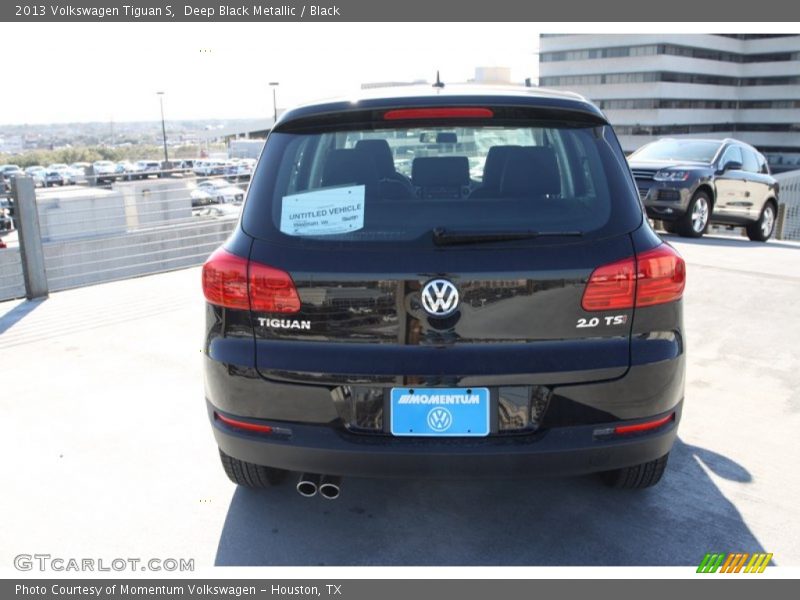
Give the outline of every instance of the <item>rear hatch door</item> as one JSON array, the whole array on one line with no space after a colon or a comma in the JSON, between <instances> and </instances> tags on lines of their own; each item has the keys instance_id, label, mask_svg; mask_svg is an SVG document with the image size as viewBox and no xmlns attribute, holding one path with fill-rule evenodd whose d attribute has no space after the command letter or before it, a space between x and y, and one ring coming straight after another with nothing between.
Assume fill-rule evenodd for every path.
<instances>
[{"instance_id":1,"label":"rear hatch door","mask_svg":"<svg viewBox=\"0 0 800 600\"><path fill-rule=\"evenodd\" d=\"M628 368L632 310L584 310L582 300L587 281L596 268L634 255L630 234L643 220L632 178L610 125L578 101L563 111L551 106L491 104L486 98L460 99L457 105L416 108L335 106L293 122L291 115L270 135L249 189L242 220L243 230L253 238L249 260L288 272L301 300L298 312L252 312L259 373L270 378L330 385L345 383L514 384L594 381L622 376Z\"/></svg>"}]
</instances>

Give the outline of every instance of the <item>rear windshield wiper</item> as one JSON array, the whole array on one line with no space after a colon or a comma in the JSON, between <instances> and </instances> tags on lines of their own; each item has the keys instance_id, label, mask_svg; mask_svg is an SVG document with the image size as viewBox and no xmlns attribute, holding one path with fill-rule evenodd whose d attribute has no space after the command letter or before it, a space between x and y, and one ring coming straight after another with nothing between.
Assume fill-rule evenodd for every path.
<instances>
[{"instance_id":1,"label":"rear windshield wiper","mask_svg":"<svg viewBox=\"0 0 800 600\"><path fill-rule=\"evenodd\" d=\"M528 230L486 231L467 231L447 230L443 228L436 228L432 231L434 244L438 246L475 244L508 241L531 239L542 237L562 236L567 237L581 237L583 232L577 231L555 232L540 232Z\"/></svg>"}]
</instances>

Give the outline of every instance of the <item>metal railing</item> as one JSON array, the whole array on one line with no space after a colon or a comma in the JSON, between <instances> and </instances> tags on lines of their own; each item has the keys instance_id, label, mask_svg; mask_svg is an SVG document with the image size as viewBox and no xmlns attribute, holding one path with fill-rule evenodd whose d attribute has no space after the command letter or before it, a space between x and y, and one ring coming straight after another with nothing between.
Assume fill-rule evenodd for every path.
<instances>
[{"instance_id":1,"label":"metal railing","mask_svg":"<svg viewBox=\"0 0 800 600\"><path fill-rule=\"evenodd\" d=\"M800 240L800 170L795 170L774 175L780 184L779 197L780 205L778 219L776 226L776 238L787 240Z\"/></svg>"},{"instance_id":2,"label":"metal railing","mask_svg":"<svg viewBox=\"0 0 800 600\"><path fill-rule=\"evenodd\" d=\"M0 250L0 301L23 296L38 297L53 291L200 265L209 254L227 238L236 225L247 186L240 177L221 175L201 177L182 170L160 172L158 178L121 176L107 185L83 185L36 188L31 177L15 178L12 193L16 230L3 238L9 247Z\"/></svg>"}]
</instances>

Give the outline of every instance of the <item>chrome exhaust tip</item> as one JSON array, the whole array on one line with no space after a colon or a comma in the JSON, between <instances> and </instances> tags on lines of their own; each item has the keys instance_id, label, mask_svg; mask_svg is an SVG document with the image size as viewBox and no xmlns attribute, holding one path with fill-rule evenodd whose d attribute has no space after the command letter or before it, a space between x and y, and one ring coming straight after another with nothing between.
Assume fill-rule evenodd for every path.
<instances>
[{"instance_id":1,"label":"chrome exhaust tip","mask_svg":"<svg viewBox=\"0 0 800 600\"><path fill-rule=\"evenodd\" d=\"M320 476L313 474L302 474L300 477L296 486L297 491L301 496L309 498L315 496L319 488Z\"/></svg>"},{"instance_id":2,"label":"chrome exhaust tip","mask_svg":"<svg viewBox=\"0 0 800 600\"><path fill-rule=\"evenodd\" d=\"M333 500L338 498L340 494L341 482L341 477L337 476L324 476L319 486L319 492L322 497L329 500Z\"/></svg>"}]
</instances>

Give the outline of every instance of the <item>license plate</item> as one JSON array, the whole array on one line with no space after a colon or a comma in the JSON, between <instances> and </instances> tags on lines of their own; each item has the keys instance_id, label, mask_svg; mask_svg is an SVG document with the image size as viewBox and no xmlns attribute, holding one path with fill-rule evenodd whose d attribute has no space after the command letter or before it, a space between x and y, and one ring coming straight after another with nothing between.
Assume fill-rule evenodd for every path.
<instances>
[{"instance_id":1,"label":"license plate","mask_svg":"<svg viewBox=\"0 0 800 600\"><path fill-rule=\"evenodd\" d=\"M489 432L489 389L483 388L391 388L390 432L396 436L429 436L433 437L460 436L487 436Z\"/></svg>"}]
</instances>

